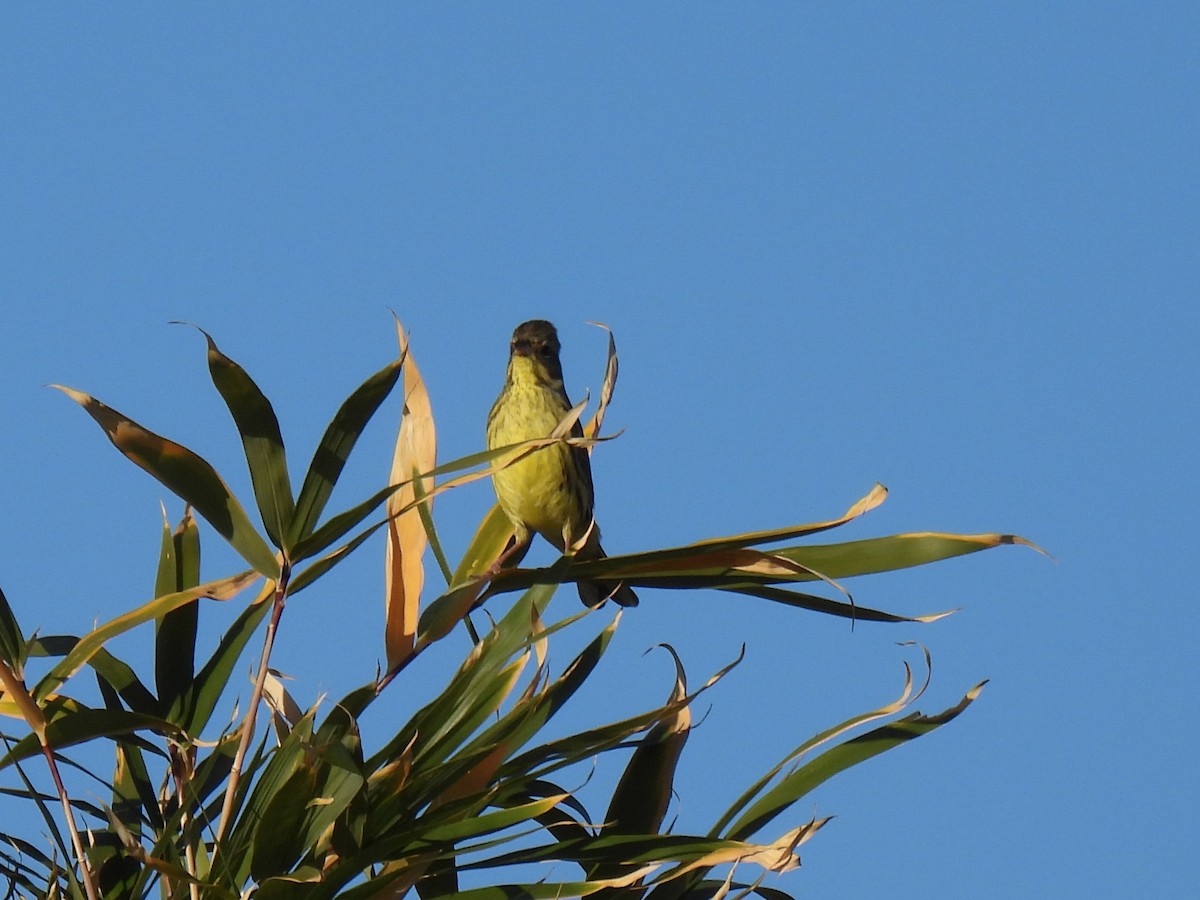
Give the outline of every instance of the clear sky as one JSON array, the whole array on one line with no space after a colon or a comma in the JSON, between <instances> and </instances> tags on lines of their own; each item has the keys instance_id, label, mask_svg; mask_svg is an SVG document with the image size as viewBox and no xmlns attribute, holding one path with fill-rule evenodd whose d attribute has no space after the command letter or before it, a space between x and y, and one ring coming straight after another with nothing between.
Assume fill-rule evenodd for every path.
<instances>
[{"instance_id":1,"label":"clear sky","mask_svg":"<svg viewBox=\"0 0 1200 900\"><path fill-rule=\"evenodd\" d=\"M201 453L246 491L239 443L204 368L202 340L173 319L203 325L274 399L296 464L305 458L343 396L395 353L389 307L404 320L431 390L444 460L481 449L483 418L501 383L508 335L520 320L545 316L560 325L569 387L578 398L601 382L605 338L588 319L614 328L623 366L608 425L625 433L595 453L598 511L611 553L833 516L881 480L892 498L843 537L927 530L1018 532L1049 549L1056 562L1016 547L852 584L858 603L912 614L962 607L954 617L929 626L859 626L726 595L645 591L574 723L665 699L673 670L654 643L671 642L698 683L747 646L747 661L705 698L679 781L679 827L704 828L747 782L812 733L895 697L911 639L932 650L935 679L920 708L935 712L987 677L982 699L952 725L826 783L795 815L837 815L778 886L809 897L1181 896L1197 880L1196 667L1196 345L1200 321L1200 8L1191 2L987 4L240 4L36 6L0 9L0 466L0 582L27 629L78 632L150 597L162 498L176 518L182 505L114 452L87 417L45 383L81 388ZM289 606L278 662L303 702L368 681L381 651L381 543ZM366 438L338 498L348 506L386 476L396 405ZM454 554L491 498L483 483L444 498L437 515ZM439 673L414 666L411 695L395 694L397 721ZM205 574L231 572L237 562L209 539Z\"/></svg>"}]
</instances>

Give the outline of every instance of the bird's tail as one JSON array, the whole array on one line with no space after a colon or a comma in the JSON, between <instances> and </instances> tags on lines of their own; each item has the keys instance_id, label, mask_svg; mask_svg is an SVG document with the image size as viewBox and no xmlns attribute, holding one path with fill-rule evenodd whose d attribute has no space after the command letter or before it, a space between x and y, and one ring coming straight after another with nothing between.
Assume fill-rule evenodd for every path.
<instances>
[{"instance_id":1,"label":"bird's tail","mask_svg":"<svg viewBox=\"0 0 1200 900\"><path fill-rule=\"evenodd\" d=\"M593 607L610 598L623 607L631 607L639 605L639 599L634 591L627 585L622 582L581 581L576 584L581 601L587 606Z\"/></svg>"},{"instance_id":2,"label":"bird's tail","mask_svg":"<svg viewBox=\"0 0 1200 900\"><path fill-rule=\"evenodd\" d=\"M633 607L639 605L639 599L634 591L628 585L618 581L578 581L577 588L581 600L587 607L594 607L610 598L623 607ZM575 558L581 560L596 560L605 558L607 555L600 543L600 532L593 520L581 544L575 551Z\"/></svg>"}]
</instances>

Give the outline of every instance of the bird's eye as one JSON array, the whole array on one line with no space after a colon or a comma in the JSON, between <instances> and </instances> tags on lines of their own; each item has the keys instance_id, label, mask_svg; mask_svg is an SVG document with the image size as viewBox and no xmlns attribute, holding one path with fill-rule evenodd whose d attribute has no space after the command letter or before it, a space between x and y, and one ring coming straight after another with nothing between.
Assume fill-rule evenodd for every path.
<instances>
[{"instance_id":1,"label":"bird's eye","mask_svg":"<svg viewBox=\"0 0 1200 900\"><path fill-rule=\"evenodd\" d=\"M552 348L548 344L544 344L540 346L539 351L542 356L546 358L550 358L553 354Z\"/></svg>"}]
</instances>

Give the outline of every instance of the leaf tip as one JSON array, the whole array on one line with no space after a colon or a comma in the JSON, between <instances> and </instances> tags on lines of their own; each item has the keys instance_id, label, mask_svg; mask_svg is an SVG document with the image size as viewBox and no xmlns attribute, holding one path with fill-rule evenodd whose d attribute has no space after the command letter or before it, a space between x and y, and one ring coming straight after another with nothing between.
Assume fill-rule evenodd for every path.
<instances>
[{"instance_id":1,"label":"leaf tip","mask_svg":"<svg viewBox=\"0 0 1200 900\"><path fill-rule=\"evenodd\" d=\"M1037 544L1027 539L1015 534L1004 534L1000 536L1000 543L1005 544L1026 546L1045 556L1053 561L1057 563L1059 561L1055 557L1046 550Z\"/></svg>"}]
</instances>

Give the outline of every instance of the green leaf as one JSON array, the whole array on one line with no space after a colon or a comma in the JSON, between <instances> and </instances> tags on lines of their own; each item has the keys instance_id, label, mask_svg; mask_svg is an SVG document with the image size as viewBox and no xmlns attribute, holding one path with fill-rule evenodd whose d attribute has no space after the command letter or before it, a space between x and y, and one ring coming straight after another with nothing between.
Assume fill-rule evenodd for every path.
<instances>
[{"instance_id":1,"label":"green leaf","mask_svg":"<svg viewBox=\"0 0 1200 900\"><path fill-rule=\"evenodd\" d=\"M700 859L714 853L732 850L746 852L755 848L738 841L689 835L661 834L643 834L639 835L607 835L579 840L564 841L522 849L462 866L464 870L535 862L544 863L561 860L577 863L588 868L597 865L617 863L641 865ZM622 880L632 877L626 874Z\"/></svg>"},{"instance_id":2,"label":"green leaf","mask_svg":"<svg viewBox=\"0 0 1200 900\"><path fill-rule=\"evenodd\" d=\"M660 720L639 742L616 787L606 815L603 834L656 833L661 826L672 794L676 767L691 728L690 712L684 703L687 693L686 678L681 661L672 647L663 644L675 660L676 678L668 703L676 706L672 714ZM616 873L589 873L593 875L607 875Z\"/></svg>"},{"instance_id":3,"label":"green leaf","mask_svg":"<svg viewBox=\"0 0 1200 900\"><path fill-rule=\"evenodd\" d=\"M916 616L905 616L878 610L856 604L837 601L828 598L772 586L743 584L722 586L718 589L766 599L798 608L857 621L928 623L939 620L953 614L955 610Z\"/></svg>"},{"instance_id":4,"label":"green leaf","mask_svg":"<svg viewBox=\"0 0 1200 900\"><path fill-rule=\"evenodd\" d=\"M415 478L413 482L414 496L417 503L417 510L431 550L447 584L451 583L453 576L432 516L431 503L425 502L428 493L421 478Z\"/></svg>"},{"instance_id":5,"label":"green leaf","mask_svg":"<svg viewBox=\"0 0 1200 900\"><path fill-rule=\"evenodd\" d=\"M151 731L162 735L177 736L182 734L175 725L159 717L119 710L101 709L76 709L61 714L47 725L46 732L47 743L57 751L62 749L98 738L115 738L127 736L139 731ZM31 735L18 742L0 761L0 769L16 761L37 754L41 750L35 736Z\"/></svg>"},{"instance_id":6,"label":"green leaf","mask_svg":"<svg viewBox=\"0 0 1200 900\"><path fill-rule=\"evenodd\" d=\"M256 573L247 571L224 579L158 598L97 628L79 640L63 660L41 679L33 693L35 698L43 700L73 675L95 655L99 652L108 640L202 597L217 600L229 599L258 578Z\"/></svg>"},{"instance_id":7,"label":"green leaf","mask_svg":"<svg viewBox=\"0 0 1200 900\"><path fill-rule=\"evenodd\" d=\"M103 678L116 689L118 693L133 712L156 716L161 714L160 705L152 694L138 678L132 667L115 657L109 651L101 649L88 660L89 665Z\"/></svg>"},{"instance_id":8,"label":"green leaf","mask_svg":"<svg viewBox=\"0 0 1200 900\"><path fill-rule=\"evenodd\" d=\"M468 581L471 577L485 573L501 554L515 532L511 522L496 503L481 522L451 581L451 587L459 587Z\"/></svg>"},{"instance_id":9,"label":"green leaf","mask_svg":"<svg viewBox=\"0 0 1200 900\"><path fill-rule=\"evenodd\" d=\"M552 809L569 795L564 794L540 799L472 817L430 829L421 833L421 840L436 843L454 844L468 839L495 832L524 823L541 815Z\"/></svg>"},{"instance_id":10,"label":"green leaf","mask_svg":"<svg viewBox=\"0 0 1200 900\"><path fill-rule=\"evenodd\" d=\"M976 699L984 686L985 682L974 687L953 707L931 716L914 713L894 722L886 724L831 748L803 766L787 775L771 790L754 803L729 827L726 836L738 840L748 839L779 814L832 776L863 761L925 734L954 719Z\"/></svg>"},{"instance_id":11,"label":"green leaf","mask_svg":"<svg viewBox=\"0 0 1200 900\"><path fill-rule=\"evenodd\" d=\"M295 595L310 585L339 563L345 560L349 555L386 524L385 520L368 527L345 544L314 561L293 578L290 584L289 595Z\"/></svg>"},{"instance_id":12,"label":"green leaf","mask_svg":"<svg viewBox=\"0 0 1200 900\"><path fill-rule=\"evenodd\" d=\"M307 559L327 549L360 524L402 486L398 484L386 487L378 491L366 500L347 510L332 517L319 528L296 544L293 554L293 560L297 562ZM370 527L372 533L386 524L386 518Z\"/></svg>"},{"instance_id":13,"label":"green leaf","mask_svg":"<svg viewBox=\"0 0 1200 900\"><path fill-rule=\"evenodd\" d=\"M156 620L155 653L155 682L163 712L173 709L190 687L194 676L195 650L200 602L196 600L168 612ZM199 530L189 509L173 534L164 518L159 565L155 588L156 598L197 587L200 579L200 555Z\"/></svg>"},{"instance_id":14,"label":"green leaf","mask_svg":"<svg viewBox=\"0 0 1200 900\"><path fill-rule=\"evenodd\" d=\"M222 353L208 333L198 328L207 340L209 369L214 384L228 407L242 440L258 507L267 533L276 547L290 549L284 540L291 526L295 510L283 441L277 418L269 401L242 367Z\"/></svg>"},{"instance_id":15,"label":"green leaf","mask_svg":"<svg viewBox=\"0 0 1200 900\"><path fill-rule=\"evenodd\" d=\"M234 667L244 650L249 639L270 610L272 605L267 602L274 594L273 586L268 583L252 603L243 610L222 637L216 650L193 680L186 697L180 699L167 715L171 720L181 722L189 735L199 735L207 725L221 695L226 688Z\"/></svg>"},{"instance_id":16,"label":"green leaf","mask_svg":"<svg viewBox=\"0 0 1200 900\"><path fill-rule=\"evenodd\" d=\"M318 796L318 774L312 765L303 765L282 784L265 806L262 816L265 827L259 828L252 845L250 873L257 882L269 877L284 874L298 861L307 848L307 821L310 811L309 803Z\"/></svg>"},{"instance_id":17,"label":"green leaf","mask_svg":"<svg viewBox=\"0 0 1200 900\"><path fill-rule=\"evenodd\" d=\"M296 512L288 542L293 546L311 535L322 514L333 489L356 442L370 420L397 382L403 363L402 357L390 363L359 386L342 405L327 428L311 461L297 501Z\"/></svg>"},{"instance_id":18,"label":"green leaf","mask_svg":"<svg viewBox=\"0 0 1200 900\"><path fill-rule=\"evenodd\" d=\"M2 590L0 590L0 660L8 664L20 678L26 654L26 642L15 616Z\"/></svg>"},{"instance_id":19,"label":"green leaf","mask_svg":"<svg viewBox=\"0 0 1200 900\"><path fill-rule=\"evenodd\" d=\"M486 580L476 580L451 589L431 602L422 613L418 625L418 640L416 648L418 652L428 645L444 638L473 608L488 585Z\"/></svg>"},{"instance_id":20,"label":"green leaf","mask_svg":"<svg viewBox=\"0 0 1200 900\"><path fill-rule=\"evenodd\" d=\"M993 533L968 535L923 532L905 534L827 545L798 546L772 552L833 579L878 573L923 565L1005 545L1024 545L1045 554L1037 545L1017 535Z\"/></svg>"},{"instance_id":21,"label":"green leaf","mask_svg":"<svg viewBox=\"0 0 1200 900\"><path fill-rule=\"evenodd\" d=\"M468 746L467 751L483 749L489 751L503 744L506 756L511 756L537 734L583 684L599 662L613 636L620 618L619 613L584 649L565 669L560 677L541 691L522 698L503 720L494 724ZM534 790L536 783L525 786L529 790ZM586 612L576 615L582 618ZM580 810L581 816L587 813Z\"/></svg>"},{"instance_id":22,"label":"green leaf","mask_svg":"<svg viewBox=\"0 0 1200 900\"><path fill-rule=\"evenodd\" d=\"M127 417L88 395L60 385L53 385L83 407L100 426L119 451L196 509L212 526L255 569L269 578L277 578L281 567L274 553L251 524L242 506L210 464L185 447L151 432Z\"/></svg>"},{"instance_id":23,"label":"green leaf","mask_svg":"<svg viewBox=\"0 0 1200 900\"><path fill-rule=\"evenodd\" d=\"M320 749L318 758L290 778L271 801L262 816L269 828L260 828L254 843L251 873L259 880L272 875L282 875L313 847L358 794L366 779L340 744L333 744Z\"/></svg>"},{"instance_id":24,"label":"green leaf","mask_svg":"<svg viewBox=\"0 0 1200 900\"><path fill-rule=\"evenodd\" d=\"M118 741L116 749L116 764L113 780L113 811L131 832L140 837L144 820L154 828L161 831L163 823L158 801L141 749L130 742Z\"/></svg>"},{"instance_id":25,"label":"green leaf","mask_svg":"<svg viewBox=\"0 0 1200 900\"><path fill-rule=\"evenodd\" d=\"M36 790L20 763L14 759L13 766L25 788L25 796L29 797L38 810L46 829L43 835L50 834L56 848L53 862L48 861L42 852L25 841L14 841L14 845L24 853L39 861L48 873L47 880L52 882L54 889L34 893L41 896L53 897L61 890L59 875L61 870L59 861L73 857L56 819L42 794ZM65 866L71 900L84 900L83 889L76 880L73 866ZM32 740L36 747L36 740L32 735L10 748L5 761L15 753L19 746Z\"/></svg>"},{"instance_id":26,"label":"green leaf","mask_svg":"<svg viewBox=\"0 0 1200 900\"><path fill-rule=\"evenodd\" d=\"M498 777L503 780L528 778L536 780L564 767L593 757L600 753L620 747L632 736L651 728L673 715L683 706L691 705L695 699L719 681L742 661L740 654L737 659L716 672L698 689L681 700L671 700L665 705L622 720L544 743L508 761L501 767Z\"/></svg>"},{"instance_id":27,"label":"green leaf","mask_svg":"<svg viewBox=\"0 0 1200 900\"><path fill-rule=\"evenodd\" d=\"M789 547L767 551L739 548L680 553L684 548L584 561L565 557L548 569L504 569L491 578L491 592L500 593L525 589L534 584L548 584L579 580L622 580L632 586L685 590L711 588L739 592L829 614L875 621L930 622L950 614L946 612L910 617L839 603L828 599L769 587L777 583L824 581L918 566L1004 545L1024 545L1044 553L1039 547L1016 535L1002 534L969 535L914 533L836 544Z\"/></svg>"},{"instance_id":28,"label":"green leaf","mask_svg":"<svg viewBox=\"0 0 1200 900\"><path fill-rule=\"evenodd\" d=\"M415 714L408 724L368 761L368 769L374 771L392 762L407 752L419 753L424 765L440 763L471 734L482 720L503 701L511 685L502 683L507 676L501 675L514 653L525 650L532 640L531 625L535 608L540 615L554 590L547 587L526 593L494 628L477 644L439 695ZM473 757L484 758L492 751L493 746L472 744ZM419 738L419 748L413 738ZM439 789L430 789L435 795Z\"/></svg>"}]
</instances>

